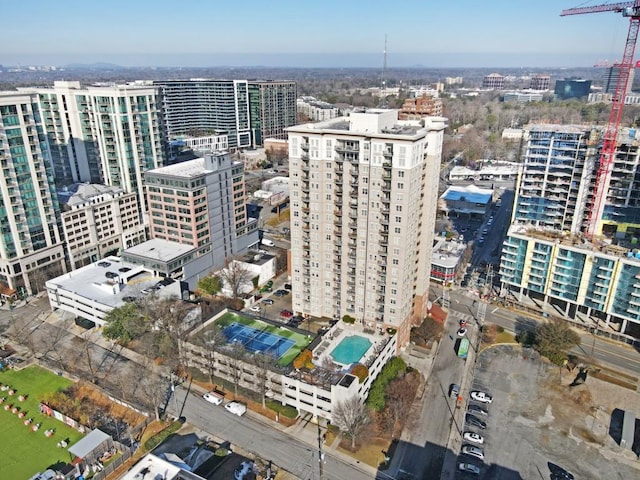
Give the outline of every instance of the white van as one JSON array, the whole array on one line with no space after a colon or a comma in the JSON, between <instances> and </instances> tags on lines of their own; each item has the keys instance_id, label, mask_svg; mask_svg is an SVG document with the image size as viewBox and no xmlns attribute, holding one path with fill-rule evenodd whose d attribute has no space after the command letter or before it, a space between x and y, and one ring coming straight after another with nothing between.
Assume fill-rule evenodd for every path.
<instances>
[{"instance_id":1,"label":"white van","mask_svg":"<svg viewBox=\"0 0 640 480\"><path fill-rule=\"evenodd\" d=\"M224 398L224 394L220 392L215 391L211 391L204 394L203 395L204 400L211 403L215 405L221 405L223 402Z\"/></svg>"},{"instance_id":2,"label":"white van","mask_svg":"<svg viewBox=\"0 0 640 480\"><path fill-rule=\"evenodd\" d=\"M246 405L236 401L232 401L232 402L227 403L224 408L231 413L235 415L240 416L244 415L246 413L247 409Z\"/></svg>"},{"instance_id":3,"label":"white van","mask_svg":"<svg viewBox=\"0 0 640 480\"><path fill-rule=\"evenodd\" d=\"M270 247L274 247L275 245L274 241L270 239L264 238L263 236L262 243L264 245Z\"/></svg>"}]
</instances>

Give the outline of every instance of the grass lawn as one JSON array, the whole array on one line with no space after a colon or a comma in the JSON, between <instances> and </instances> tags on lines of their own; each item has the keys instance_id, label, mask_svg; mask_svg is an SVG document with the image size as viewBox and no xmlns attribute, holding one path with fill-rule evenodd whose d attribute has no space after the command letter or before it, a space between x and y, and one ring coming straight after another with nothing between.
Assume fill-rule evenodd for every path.
<instances>
[{"instance_id":1,"label":"grass lawn","mask_svg":"<svg viewBox=\"0 0 640 480\"><path fill-rule=\"evenodd\" d=\"M279 327L271 325L259 320L247 317L231 312L227 312L216 321L217 325L223 328L235 322L282 337L295 341L294 345L277 361L280 366L285 366L291 363L303 349L308 346L312 339L301 334L290 330L284 327Z\"/></svg>"},{"instance_id":2,"label":"grass lawn","mask_svg":"<svg viewBox=\"0 0 640 480\"><path fill-rule=\"evenodd\" d=\"M0 397L5 397L5 401L0 407L0 479L26 479L38 472L42 472L49 466L59 462L68 463L71 459L67 449L84 436L84 435L52 417L40 414L38 406L45 393L61 390L72 384L70 380L55 375L45 369L33 365L21 370L6 370L0 373L0 383L12 387L16 392L13 396L9 396L7 391L0 391ZM23 420L9 410L5 410L4 406L12 403L19 407L26 415ZM31 426L24 426L24 420L28 418L33 418L33 424L41 423L40 429L35 432L31 430ZM57 442L68 439L68 448L57 448ZM55 429L53 437L45 437L44 432L48 429ZM17 399L20 394L28 396L22 403Z\"/></svg>"},{"instance_id":3,"label":"grass lawn","mask_svg":"<svg viewBox=\"0 0 640 480\"><path fill-rule=\"evenodd\" d=\"M504 331L497 334L495 343L517 343L514 335L508 332Z\"/></svg>"}]
</instances>

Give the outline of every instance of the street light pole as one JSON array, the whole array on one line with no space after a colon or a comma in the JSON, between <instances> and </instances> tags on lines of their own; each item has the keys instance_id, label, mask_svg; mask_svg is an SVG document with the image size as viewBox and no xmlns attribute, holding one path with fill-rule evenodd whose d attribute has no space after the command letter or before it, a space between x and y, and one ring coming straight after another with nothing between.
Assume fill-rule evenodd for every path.
<instances>
[{"instance_id":1,"label":"street light pole","mask_svg":"<svg viewBox=\"0 0 640 480\"><path fill-rule=\"evenodd\" d=\"M319 480L323 480L323 472L324 454L322 450L323 439L322 437L320 423L320 418L318 415L317 419L317 423L318 445L318 451L319 473Z\"/></svg>"}]
</instances>

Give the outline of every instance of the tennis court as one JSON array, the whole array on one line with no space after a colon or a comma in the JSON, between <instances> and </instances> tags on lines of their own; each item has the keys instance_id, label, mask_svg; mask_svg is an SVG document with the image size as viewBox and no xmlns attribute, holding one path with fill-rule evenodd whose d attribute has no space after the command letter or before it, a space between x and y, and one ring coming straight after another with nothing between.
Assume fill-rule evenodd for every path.
<instances>
[{"instance_id":1,"label":"tennis court","mask_svg":"<svg viewBox=\"0 0 640 480\"><path fill-rule=\"evenodd\" d=\"M295 343L295 341L287 338L235 322L234 322L224 328L224 333L229 343L239 342L248 350L252 352L260 352L274 357L278 359L286 353Z\"/></svg>"}]
</instances>

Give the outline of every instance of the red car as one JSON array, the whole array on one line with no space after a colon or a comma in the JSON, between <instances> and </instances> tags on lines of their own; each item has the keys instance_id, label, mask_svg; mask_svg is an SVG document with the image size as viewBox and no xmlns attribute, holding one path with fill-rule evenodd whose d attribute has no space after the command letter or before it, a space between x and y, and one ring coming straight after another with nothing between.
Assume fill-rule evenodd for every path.
<instances>
[{"instance_id":1,"label":"red car","mask_svg":"<svg viewBox=\"0 0 640 480\"><path fill-rule=\"evenodd\" d=\"M293 316L293 313L290 311L285 309L280 312L280 315L285 318L289 318Z\"/></svg>"},{"instance_id":2,"label":"red car","mask_svg":"<svg viewBox=\"0 0 640 480\"><path fill-rule=\"evenodd\" d=\"M459 322L459 326L463 328L467 326L467 321L464 319L460 319Z\"/></svg>"}]
</instances>

